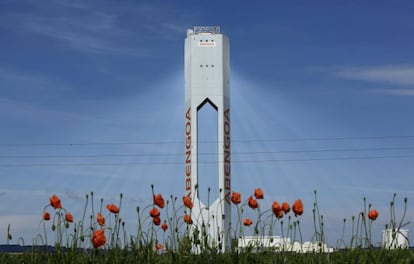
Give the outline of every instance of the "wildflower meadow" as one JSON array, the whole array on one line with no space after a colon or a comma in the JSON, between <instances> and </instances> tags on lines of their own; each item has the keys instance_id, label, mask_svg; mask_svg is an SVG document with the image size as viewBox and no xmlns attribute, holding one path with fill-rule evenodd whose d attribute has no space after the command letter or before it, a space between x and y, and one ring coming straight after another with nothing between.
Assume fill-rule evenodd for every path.
<instances>
[{"instance_id":1,"label":"wildflower meadow","mask_svg":"<svg viewBox=\"0 0 414 264\"><path fill-rule=\"evenodd\" d=\"M244 195L236 191L232 192L231 199L235 220L229 232L232 242L231 248L223 250L219 244L211 244L206 233L194 226L193 219L198 216L193 214L194 197L165 196L157 192L152 184L152 203L136 207L136 230L133 234L128 231L122 217L123 194L119 194L119 200L106 202L103 198L95 202L94 192L86 194L82 216L78 219L74 218L70 211L60 199L58 194L52 194L45 204L39 217L41 231L33 239L30 250L16 254L0 253L0 263L195 263L280 263L362 263L410 263L414 262L414 253L408 246L400 245L397 240L402 237L409 241L402 229L408 224L405 219L408 200L404 199L404 210L400 219L396 219L395 207L396 193L392 198L390 205L390 221L384 228L391 231L391 239L387 245L374 246L371 238L372 228L378 217L383 217L383 213L372 207L364 197L361 212L352 218L350 241L345 241L343 232L336 245L331 248L326 244L323 216L320 212L316 190L314 194L313 208L306 208L299 197L293 201L274 201L270 204L262 204L265 195L260 187L252 190L252 194ZM307 210L313 214L314 234L309 238L303 238L301 216ZM247 233L254 243L243 243ZM7 231L7 239L11 241L10 224ZM284 243L275 244L275 239L281 239ZM18 240L19 246L24 246L22 240ZM256 217L245 214L249 211ZM305 239L310 241L307 245Z\"/></svg>"}]
</instances>

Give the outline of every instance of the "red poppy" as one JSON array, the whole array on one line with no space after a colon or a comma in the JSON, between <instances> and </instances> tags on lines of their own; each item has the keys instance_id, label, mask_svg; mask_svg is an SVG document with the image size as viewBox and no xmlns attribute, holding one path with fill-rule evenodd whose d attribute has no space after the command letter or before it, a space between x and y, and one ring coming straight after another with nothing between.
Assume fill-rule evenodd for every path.
<instances>
[{"instance_id":1,"label":"red poppy","mask_svg":"<svg viewBox=\"0 0 414 264\"><path fill-rule=\"evenodd\" d=\"M105 226L105 219L101 213L98 213L97 216L97 220L98 224L102 227Z\"/></svg>"},{"instance_id":2,"label":"red poppy","mask_svg":"<svg viewBox=\"0 0 414 264\"><path fill-rule=\"evenodd\" d=\"M290 211L290 207L288 203L287 202L283 202L281 206L284 213L286 214Z\"/></svg>"},{"instance_id":3,"label":"red poppy","mask_svg":"<svg viewBox=\"0 0 414 264\"><path fill-rule=\"evenodd\" d=\"M107 208L110 212L115 214L119 213L120 209L114 204L109 204L106 206Z\"/></svg>"},{"instance_id":4,"label":"red poppy","mask_svg":"<svg viewBox=\"0 0 414 264\"><path fill-rule=\"evenodd\" d=\"M44 212L43 215L43 220L48 221L51 219L50 214L48 212Z\"/></svg>"},{"instance_id":5,"label":"red poppy","mask_svg":"<svg viewBox=\"0 0 414 264\"><path fill-rule=\"evenodd\" d=\"M246 226L250 226L253 222L250 218L246 218L243 220L243 224Z\"/></svg>"},{"instance_id":6,"label":"red poppy","mask_svg":"<svg viewBox=\"0 0 414 264\"><path fill-rule=\"evenodd\" d=\"M275 216L280 219L281 218L283 217L283 211L282 207L278 202L274 201L272 204L272 210Z\"/></svg>"},{"instance_id":7,"label":"red poppy","mask_svg":"<svg viewBox=\"0 0 414 264\"><path fill-rule=\"evenodd\" d=\"M168 229L168 225L164 222L161 226L161 228L164 232Z\"/></svg>"},{"instance_id":8,"label":"red poppy","mask_svg":"<svg viewBox=\"0 0 414 264\"><path fill-rule=\"evenodd\" d=\"M193 203L190 197L188 196L184 196L183 198L183 202L185 206L186 207L190 209L194 208L193 207Z\"/></svg>"},{"instance_id":9,"label":"red poppy","mask_svg":"<svg viewBox=\"0 0 414 264\"><path fill-rule=\"evenodd\" d=\"M376 219L379 215L378 211L376 210L371 210L370 212L369 210L368 217L368 218L372 220L376 220Z\"/></svg>"},{"instance_id":10,"label":"red poppy","mask_svg":"<svg viewBox=\"0 0 414 264\"><path fill-rule=\"evenodd\" d=\"M302 215L304 210L303 204L301 200L302 199L296 199L292 207L293 213L294 211L295 216L300 215Z\"/></svg>"},{"instance_id":11,"label":"red poppy","mask_svg":"<svg viewBox=\"0 0 414 264\"><path fill-rule=\"evenodd\" d=\"M93 236L91 240L94 247L95 248L97 248L104 245L106 243L106 239L104 231L104 229L100 229L93 232Z\"/></svg>"},{"instance_id":12,"label":"red poppy","mask_svg":"<svg viewBox=\"0 0 414 264\"><path fill-rule=\"evenodd\" d=\"M193 223L191 216L192 215L186 214L184 216L184 222L190 225L190 224L194 224Z\"/></svg>"},{"instance_id":13,"label":"red poppy","mask_svg":"<svg viewBox=\"0 0 414 264\"><path fill-rule=\"evenodd\" d=\"M153 217L153 221L154 225L155 225L159 226L161 222L161 220L159 216L155 216L157 217Z\"/></svg>"},{"instance_id":14,"label":"red poppy","mask_svg":"<svg viewBox=\"0 0 414 264\"><path fill-rule=\"evenodd\" d=\"M250 208L255 209L259 208L258 207L258 203L256 199L254 199L251 195L248 200L248 204Z\"/></svg>"},{"instance_id":15,"label":"red poppy","mask_svg":"<svg viewBox=\"0 0 414 264\"><path fill-rule=\"evenodd\" d=\"M50 204L54 209L58 209L62 208L61 201L57 195L53 195L53 196L49 198L50 202Z\"/></svg>"},{"instance_id":16,"label":"red poppy","mask_svg":"<svg viewBox=\"0 0 414 264\"><path fill-rule=\"evenodd\" d=\"M255 189L254 195L256 198L257 199L262 199L264 198L264 194L261 188L256 188L258 189Z\"/></svg>"},{"instance_id":17,"label":"red poppy","mask_svg":"<svg viewBox=\"0 0 414 264\"><path fill-rule=\"evenodd\" d=\"M154 200L154 204L161 208L161 209L164 208L165 204L163 197L161 194L156 194L158 195L154 195L153 200Z\"/></svg>"},{"instance_id":18,"label":"red poppy","mask_svg":"<svg viewBox=\"0 0 414 264\"><path fill-rule=\"evenodd\" d=\"M237 192L233 192L232 195L231 200L234 204L238 205L236 204L240 204L241 200L241 194Z\"/></svg>"},{"instance_id":19,"label":"red poppy","mask_svg":"<svg viewBox=\"0 0 414 264\"><path fill-rule=\"evenodd\" d=\"M160 251L161 250L163 249L163 245L161 244L157 244L156 246L156 250Z\"/></svg>"},{"instance_id":20,"label":"red poppy","mask_svg":"<svg viewBox=\"0 0 414 264\"><path fill-rule=\"evenodd\" d=\"M155 217L159 217L160 215L160 211L156 208L154 206L154 208L150 210L149 215L150 213L150 216L154 218Z\"/></svg>"},{"instance_id":21,"label":"red poppy","mask_svg":"<svg viewBox=\"0 0 414 264\"><path fill-rule=\"evenodd\" d=\"M65 220L70 223L73 223L73 217L71 213L67 212L65 215Z\"/></svg>"}]
</instances>

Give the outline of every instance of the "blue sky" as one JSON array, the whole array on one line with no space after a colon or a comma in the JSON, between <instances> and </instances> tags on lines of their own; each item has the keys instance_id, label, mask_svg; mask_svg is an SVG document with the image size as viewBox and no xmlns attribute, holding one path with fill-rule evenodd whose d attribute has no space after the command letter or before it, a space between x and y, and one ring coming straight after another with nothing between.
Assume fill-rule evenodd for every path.
<instances>
[{"instance_id":1,"label":"blue sky","mask_svg":"<svg viewBox=\"0 0 414 264\"><path fill-rule=\"evenodd\" d=\"M0 6L0 174L2 181L0 188L0 233L6 233L7 224L11 223L13 235L29 241L36 234L43 207L52 194L58 194L64 204L76 217L80 217L84 195L92 191L107 202L116 202L120 193L124 194L124 220L133 228L135 207L150 203L150 185L155 184L157 192L181 196L184 192L184 96L183 49L186 29L201 25L219 25L230 40L231 58L232 188L247 196L256 187L262 187L265 193L264 208L274 200L291 202L301 197L305 205L303 220L305 241L312 235L312 219L313 191L317 189L320 209L325 218L328 241L333 245L340 236L343 219L356 215L363 209L363 196L381 213L374 227L374 238L380 242L380 232L389 220L389 203L393 194L397 192L397 216L401 215L404 197L408 198L407 221L413 221L414 179L414 50L414 5L409 1L297 1L293 3L266 1L259 5L244 1L1 1Z\"/></svg>"}]
</instances>

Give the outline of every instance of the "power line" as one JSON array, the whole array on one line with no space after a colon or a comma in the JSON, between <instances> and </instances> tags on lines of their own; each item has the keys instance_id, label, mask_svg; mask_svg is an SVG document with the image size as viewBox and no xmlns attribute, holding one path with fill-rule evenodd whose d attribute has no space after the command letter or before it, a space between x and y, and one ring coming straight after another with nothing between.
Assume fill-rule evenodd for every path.
<instances>
[{"instance_id":1,"label":"power line","mask_svg":"<svg viewBox=\"0 0 414 264\"><path fill-rule=\"evenodd\" d=\"M232 142L278 142L299 141L331 141L352 140L364 140L385 139L397 139L410 138L414 138L414 135L393 135L389 136L367 136L345 137L320 137L298 138L289 138L273 139L255 140L257 139L251 140L232 140Z\"/></svg>"},{"instance_id":2,"label":"power line","mask_svg":"<svg viewBox=\"0 0 414 264\"><path fill-rule=\"evenodd\" d=\"M334 141L357 140L364 140L387 139L401 139L414 138L414 135L392 135L388 136L367 136L345 137L319 137L297 138L264 139L232 139L231 142L234 143L244 143L267 142L284 142L307 141ZM176 141L150 141L128 142L98 142L64 143L0 143L0 147L36 147L65 146L69 147L74 146L82 146L105 145L155 145L178 144L184 144L184 140L178 140ZM223 143L223 141L199 141L199 143Z\"/></svg>"},{"instance_id":3,"label":"power line","mask_svg":"<svg viewBox=\"0 0 414 264\"><path fill-rule=\"evenodd\" d=\"M30 159L53 158L121 158L144 157L159 157L180 156L184 156L186 153L148 153L146 154L101 154L79 155L0 155L0 159ZM335 152L352 152L375 151L404 150L410 150L414 149L414 147L411 146L407 147L385 147L363 148L351 148L329 149L302 150L291 150L269 151L258 151L236 152L230 153L233 155L244 155L267 154L272 154L295 153L312 153ZM198 153L199 156L217 155L217 153Z\"/></svg>"},{"instance_id":4,"label":"power line","mask_svg":"<svg viewBox=\"0 0 414 264\"><path fill-rule=\"evenodd\" d=\"M114 163L55 163L21 164L0 164L0 167L57 167L73 167L96 166L106 167L111 166L132 166L155 165L179 165L183 166L183 162L170 162L136 162ZM250 160L235 160L230 162L235 163L262 163L285 162L297 162L320 161L326 161L349 160L359 160L382 159L391 159L410 158L414 157L414 155L395 155L393 156L373 156L351 157L320 158L314 158L292 159L272 159ZM219 161L206 161L204 162L198 162L198 164L217 164Z\"/></svg>"}]
</instances>

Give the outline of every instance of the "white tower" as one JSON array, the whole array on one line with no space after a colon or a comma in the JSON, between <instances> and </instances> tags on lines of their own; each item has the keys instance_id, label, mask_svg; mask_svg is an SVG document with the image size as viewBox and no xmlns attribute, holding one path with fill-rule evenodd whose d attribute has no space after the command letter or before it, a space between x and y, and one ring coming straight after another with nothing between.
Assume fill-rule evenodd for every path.
<instances>
[{"instance_id":1,"label":"white tower","mask_svg":"<svg viewBox=\"0 0 414 264\"><path fill-rule=\"evenodd\" d=\"M220 33L220 27L194 27L193 31L189 28L185 41L185 102L186 106L185 121L185 135L186 139L185 150L185 185L186 195L193 199L194 206L191 212L193 222L192 231L198 230L201 235L206 234L209 245L224 251L231 246L231 174L230 157L230 105L229 98L230 94L229 87L230 66L229 53L229 39L224 35ZM199 180L198 175L198 111L206 104L210 104L218 113L217 117L218 183L218 197L209 205L204 205L199 196L198 184Z\"/></svg>"}]
</instances>

